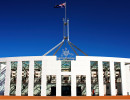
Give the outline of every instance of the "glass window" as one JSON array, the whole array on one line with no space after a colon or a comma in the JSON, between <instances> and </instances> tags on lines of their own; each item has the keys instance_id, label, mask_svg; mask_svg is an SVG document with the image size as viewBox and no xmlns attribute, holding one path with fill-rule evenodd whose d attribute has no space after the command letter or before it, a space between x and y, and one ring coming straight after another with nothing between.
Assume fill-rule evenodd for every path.
<instances>
[{"instance_id":1,"label":"glass window","mask_svg":"<svg viewBox=\"0 0 130 100\"><path fill-rule=\"evenodd\" d=\"M0 62L0 95L4 95L5 83L5 79L6 67L6 62Z\"/></svg>"},{"instance_id":2,"label":"glass window","mask_svg":"<svg viewBox=\"0 0 130 100\"><path fill-rule=\"evenodd\" d=\"M110 63L108 62L103 62L103 76L104 90L104 95L111 95L111 91L110 82Z\"/></svg>"},{"instance_id":3,"label":"glass window","mask_svg":"<svg viewBox=\"0 0 130 100\"><path fill-rule=\"evenodd\" d=\"M96 96L94 95L98 96L99 95L99 91L98 78L98 62L96 61L92 61L90 62L91 66L90 69L91 67L91 92L92 96Z\"/></svg>"},{"instance_id":4,"label":"glass window","mask_svg":"<svg viewBox=\"0 0 130 100\"><path fill-rule=\"evenodd\" d=\"M121 63L119 62L114 62L115 74L115 82L116 94L118 95L122 95L122 85L121 82L122 84L121 79Z\"/></svg>"},{"instance_id":5,"label":"glass window","mask_svg":"<svg viewBox=\"0 0 130 100\"><path fill-rule=\"evenodd\" d=\"M62 83L61 81L62 90L62 96L71 96L71 76L69 75L62 75L61 78Z\"/></svg>"},{"instance_id":6,"label":"glass window","mask_svg":"<svg viewBox=\"0 0 130 100\"><path fill-rule=\"evenodd\" d=\"M21 94L23 96L28 96L28 89L29 75L29 61L23 61L22 64L22 81Z\"/></svg>"},{"instance_id":7,"label":"glass window","mask_svg":"<svg viewBox=\"0 0 130 100\"><path fill-rule=\"evenodd\" d=\"M41 96L41 77L42 65L42 61L34 61L34 96Z\"/></svg>"},{"instance_id":8,"label":"glass window","mask_svg":"<svg viewBox=\"0 0 130 100\"><path fill-rule=\"evenodd\" d=\"M84 75L78 75L76 76L77 90L77 96L86 96L86 76Z\"/></svg>"},{"instance_id":9,"label":"glass window","mask_svg":"<svg viewBox=\"0 0 130 100\"><path fill-rule=\"evenodd\" d=\"M10 95L15 96L16 94L16 87L17 73L17 62L15 61L16 62L11 62L11 74L10 87Z\"/></svg>"},{"instance_id":10,"label":"glass window","mask_svg":"<svg viewBox=\"0 0 130 100\"><path fill-rule=\"evenodd\" d=\"M61 71L64 72L70 72L71 70L71 61L67 60L63 60L62 62L61 60Z\"/></svg>"},{"instance_id":11,"label":"glass window","mask_svg":"<svg viewBox=\"0 0 130 100\"><path fill-rule=\"evenodd\" d=\"M50 96L56 96L56 75L47 75L47 85L46 92L47 94L45 95Z\"/></svg>"}]
</instances>

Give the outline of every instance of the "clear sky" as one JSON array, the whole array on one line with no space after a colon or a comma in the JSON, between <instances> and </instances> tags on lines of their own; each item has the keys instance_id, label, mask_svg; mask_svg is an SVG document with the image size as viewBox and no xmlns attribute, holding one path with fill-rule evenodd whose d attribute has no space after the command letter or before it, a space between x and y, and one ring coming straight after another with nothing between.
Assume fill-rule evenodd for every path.
<instances>
[{"instance_id":1,"label":"clear sky","mask_svg":"<svg viewBox=\"0 0 130 100\"><path fill-rule=\"evenodd\" d=\"M63 25L62 20L64 16L64 9L58 9L54 8L53 9L54 5L64 2L66 0L0 0L0 57L4 57L27 56L40 56L42 55L62 40ZM70 40L90 56L96 56L119 57L123 57L130 58L130 0L67 0L67 16L70 20Z\"/></svg>"}]
</instances>

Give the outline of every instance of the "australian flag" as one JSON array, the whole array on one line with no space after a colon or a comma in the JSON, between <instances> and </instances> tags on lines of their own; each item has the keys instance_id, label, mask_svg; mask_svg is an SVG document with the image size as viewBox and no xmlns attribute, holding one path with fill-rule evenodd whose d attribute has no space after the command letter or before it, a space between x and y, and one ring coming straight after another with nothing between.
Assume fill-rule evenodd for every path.
<instances>
[{"instance_id":1,"label":"australian flag","mask_svg":"<svg viewBox=\"0 0 130 100\"><path fill-rule=\"evenodd\" d=\"M54 8L65 8L66 7L66 3L64 3L54 6Z\"/></svg>"}]
</instances>

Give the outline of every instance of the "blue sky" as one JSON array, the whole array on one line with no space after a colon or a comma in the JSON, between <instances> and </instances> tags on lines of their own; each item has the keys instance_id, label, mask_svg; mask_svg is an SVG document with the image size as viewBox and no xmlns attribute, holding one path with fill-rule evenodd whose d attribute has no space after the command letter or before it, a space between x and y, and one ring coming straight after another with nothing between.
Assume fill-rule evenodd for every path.
<instances>
[{"instance_id":1,"label":"blue sky","mask_svg":"<svg viewBox=\"0 0 130 100\"><path fill-rule=\"evenodd\" d=\"M40 56L42 55L62 40L63 25L62 20L64 16L64 9L56 9L52 7L57 4L64 2L66 0L0 0L0 57L4 57L27 56ZM80 48L90 56L98 56L117 57L121 57L130 58L130 0L67 0L67 16L70 20L70 41Z\"/></svg>"}]
</instances>

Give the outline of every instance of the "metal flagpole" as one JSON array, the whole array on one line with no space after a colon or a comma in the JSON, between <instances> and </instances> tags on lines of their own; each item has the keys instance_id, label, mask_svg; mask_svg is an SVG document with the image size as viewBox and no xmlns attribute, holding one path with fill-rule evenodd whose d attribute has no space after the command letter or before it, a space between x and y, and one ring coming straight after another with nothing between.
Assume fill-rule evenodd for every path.
<instances>
[{"instance_id":1,"label":"metal flagpole","mask_svg":"<svg viewBox=\"0 0 130 100\"><path fill-rule=\"evenodd\" d=\"M53 55L57 55L56 54L65 42L65 49L66 47L66 41L68 43L71 48L75 53L78 57L80 55L76 52L75 48L86 56L89 56L87 54L80 49L75 45L69 41L69 19L67 19L67 9L66 0L65 3L65 18L63 18L63 40L61 42L51 49L46 53L42 56L46 56L47 55L55 49L58 48Z\"/></svg>"},{"instance_id":2,"label":"metal flagpole","mask_svg":"<svg viewBox=\"0 0 130 100\"><path fill-rule=\"evenodd\" d=\"M66 23L66 18L67 14L66 11L67 13L66 8L67 8L66 5L67 7L66 2L65 0L65 21Z\"/></svg>"},{"instance_id":3,"label":"metal flagpole","mask_svg":"<svg viewBox=\"0 0 130 100\"><path fill-rule=\"evenodd\" d=\"M68 42L69 40L69 18L67 21L67 32L68 34L67 33L68 37Z\"/></svg>"}]
</instances>

